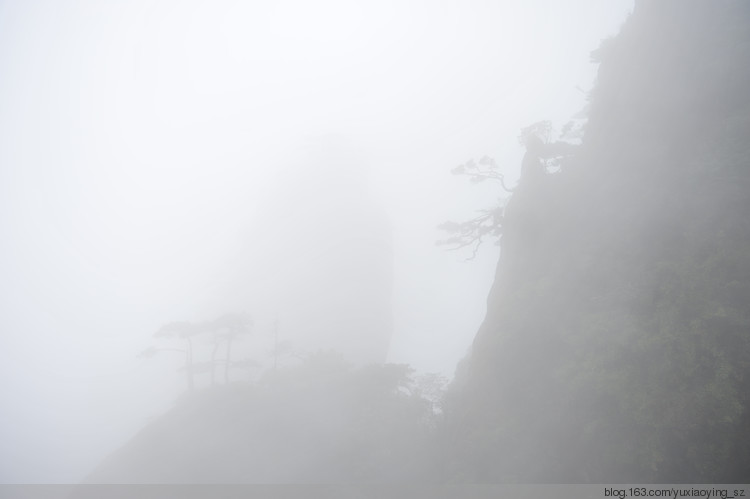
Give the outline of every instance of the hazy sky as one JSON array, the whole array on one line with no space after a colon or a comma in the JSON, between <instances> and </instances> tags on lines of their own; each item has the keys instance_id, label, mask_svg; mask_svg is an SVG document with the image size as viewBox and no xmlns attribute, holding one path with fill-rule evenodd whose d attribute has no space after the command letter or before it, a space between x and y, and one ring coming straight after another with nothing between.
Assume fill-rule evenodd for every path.
<instances>
[{"instance_id":1,"label":"hazy sky","mask_svg":"<svg viewBox=\"0 0 750 499\"><path fill-rule=\"evenodd\" d=\"M475 261L465 262L468 253L451 253L435 247L438 222L463 218L495 201L502 191L492 185L473 186L448 173L457 163L487 154L498 159L510 179L516 180L522 151L516 140L520 127L548 118L559 128L584 106L596 72L588 57L602 38L615 34L632 6L632 1L400 1L354 2L40 1L0 2L0 394L0 482L76 481L105 455L172 402L183 381L173 369L135 359L161 324L176 319L204 320L232 301L243 250L253 238L252 226L280 187L277 167L305 142L333 133L356 145L367 160L371 194L389 215L394 239L394 335L388 360L451 376L482 320L499 250L488 244Z\"/></svg>"}]
</instances>

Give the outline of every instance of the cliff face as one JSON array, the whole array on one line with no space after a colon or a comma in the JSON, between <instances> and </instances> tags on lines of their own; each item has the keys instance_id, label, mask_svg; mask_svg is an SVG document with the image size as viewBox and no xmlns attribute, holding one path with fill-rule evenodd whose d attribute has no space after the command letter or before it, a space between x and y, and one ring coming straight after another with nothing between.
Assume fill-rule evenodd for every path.
<instances>
[{"instance_id":1,"label":"cliff face","mask_svg":"<svg viewBox=\"0 0 750 499\"><path fill-rule=\"evenodd\" d=\"M617 482L739 482L747 479L750 461L750 159L750 6L745 2L639 2L620 33L591 55L600 62L598 82L591 96L589 119L582 144L562 164L561 172L524 178L507 207L496 280L488 300L488 314L475 340L467 375L449 399L443 443L447 450L446 473L458 480L480 481ZM523 168L540 167L535 152L528 151Z\"/></svg>"}]
</instances>

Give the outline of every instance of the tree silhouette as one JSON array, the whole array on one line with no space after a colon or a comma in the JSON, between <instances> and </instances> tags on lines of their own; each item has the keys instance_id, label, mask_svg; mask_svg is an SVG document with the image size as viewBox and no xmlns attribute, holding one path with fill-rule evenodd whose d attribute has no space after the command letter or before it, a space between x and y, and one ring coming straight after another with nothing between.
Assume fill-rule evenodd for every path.
<instances>
[{"instance_id":1,"label":"tree silhouette","mask_svg":"<svg viewBox=\"0 0 750 499\"><path fill-rule=\"evenodd\" d=\"M154 333L154 338L176 338L185 341L185 346L183 349L170 347L149 347L139 354L139 357L146 358L152 357L161 351L175 351L185 353L185 362L184 367L186 374L187 385L189 391L194 391L194 381L193 376L194 372L193 353L193 343L192 338L196 335L201 333L202 331L199 325L183 321L178 321L165 324Z\"/></svg>"},{"instance_id":2,"label":"tree silhouette","mask_svg":"<svg viewBox=\"0 0 750 499\"><path fill-rule=\"evenodd\" d=\"M210 330L214 337L214 347L211 360L212 364L211 377L211 384L214 385L214 369L217 363L215 356L219 347L222 342L226 344L226 353L223 361L224 367L224 382L229 383L229 370L232 363L231 360L232 344L239 336L249 334L251 330L253 323L251 318L245 315L239 314L226 314L207 324L207 329Z\"/></svg>"},{"instance_id":3,"label":"tree silhouette","mask_svg":"<svg viewBox=\"0 0 750 499\"><path fill-rule=\"evenodd\" d=\"M576 138L575 125L572 121L565 125L560 135L560 140L553 141L554 131L550 121L540 121L522 129L518 138L519 143L526 148L522 169L522 183L533 183L533 179L559 170L562 159L574 152L575 145L565 140ZM496 205L489 208L479 210L477 216L462 222L448 221L439 225L438 229L448 233L448 237L437 241L437 244L449 246L448 250L459 250L466 247L472 247L472 255L466 260L471 260L475 258L482 243L488 239L495 239L498 244L502 233L502 228L505 207L509 198L505 197L500 199ZM502 189L512 194L518 187L510 188L505 182L505 177L499 170L497 162L489 156L484 156L478 161L472 159L452 169L450 173L468 177L472 183L479 183L490 180L499 182Z\"/></svg>"},{"instance_id":4,"label":"tree silhouette","mask_svg":"<svg viewBox=\"0 0 750 499\"><path fill-rule=\"evenodd\" d=\"M156 331L153 336L158 339L176 339L184 341L184 348L151 346L140 353L139 358L150 358L162 351L174 351L184 353L185 357L185 362L181 370L185 369L188 391L192 392L195 388L194 375L198 373L209 372L212 387L215 383L215 369L218 364L224 364L224 382L229 383L229 370L232 364L231 358L232 344L239 336L251 333L252 321L250 317L240 314L226 314L211 321L196 323L181 321L167 323ZM208 335L212 335L213 345L209 361L196 362L194 355L195 350L193 338L199 335ZM224 358L220 360L216 357L222 344L226 345Z\"/></svg>"}]
</instances>

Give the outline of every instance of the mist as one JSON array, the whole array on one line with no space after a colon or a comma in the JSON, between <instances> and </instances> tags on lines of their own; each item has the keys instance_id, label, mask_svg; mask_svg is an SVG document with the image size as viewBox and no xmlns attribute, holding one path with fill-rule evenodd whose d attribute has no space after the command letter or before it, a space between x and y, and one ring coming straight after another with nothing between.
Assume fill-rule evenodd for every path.
<instances>
[{"instance_id":1,"label":"mist","mask_svg":"<svg viewBox=\"0 0 750 499\"><path fill-rule=\"evenodd\" d=\"M588 54L605 38L615 35L632 9L631 1L556 3L540 0L521 2L203 2L34 2L0 2L0 366L3 400L0 409L0 483L79 483L106 457L171 408L186 390L183 354L164 352L147 359L141 354L151 346L183 348L153 336L163 326L178 320L201 325L229 313L247 317L250 334L231 348L250 368L230 373L233 381L253 383L269 368L299 365L307 355L334 350L353 365L408 364L417 372L451 379L483 322L500 250L488 240L472 259L471 247L453 251L437 245L440 223L470 217L508 195L494 184L471 185L449 171L471 158L494 157L509 184L517 184L525 150L516 139L523 127L547 119L558 129L585 109L597 71ZM195 360L210 359L212 345L195 343ZM207 379L196 377L196 389L210 389Z\"/></svg>"}]
</instances>

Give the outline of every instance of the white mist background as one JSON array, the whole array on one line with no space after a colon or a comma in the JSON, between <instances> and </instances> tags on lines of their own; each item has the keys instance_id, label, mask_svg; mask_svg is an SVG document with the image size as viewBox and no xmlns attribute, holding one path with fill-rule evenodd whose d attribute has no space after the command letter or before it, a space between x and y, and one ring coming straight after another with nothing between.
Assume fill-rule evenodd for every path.
<instances>
[{"instance_id":1,"label":"white mist background","mask_svg":"<svg viewBox=\"0 0 750 499\"><path fill-rule=\"evenodd\" d=\"M632 7L632 1L580 1L318 2L147 1L113 2L0 1L0 395L0 483L76 482L145 424L166 410L185 386L173 363L135 359L159 326L168 321L210 319L230 298L236 266L248 241L248 226L274 191L277 162L307 140L335 133L357 145L367 159L372 193L390 216L394 240L394 333L388 360L450 377L482 321L499 249L487 243L471 263L469 251L451 253L435 246L440 221L463 219L495 202L502 190L490 183L474 186L448 171L471 157L494 156L510 180L516 180L523 151L516 141L520 128L547 118L559 128L584 106L596 73L588 55L604 37L614 35Z\"/></svg>"}]
</instances>

